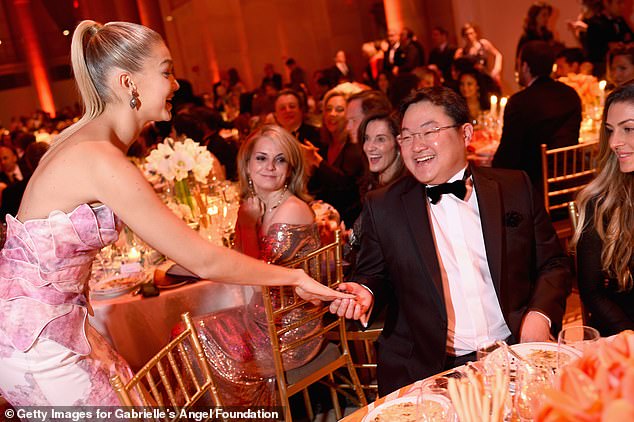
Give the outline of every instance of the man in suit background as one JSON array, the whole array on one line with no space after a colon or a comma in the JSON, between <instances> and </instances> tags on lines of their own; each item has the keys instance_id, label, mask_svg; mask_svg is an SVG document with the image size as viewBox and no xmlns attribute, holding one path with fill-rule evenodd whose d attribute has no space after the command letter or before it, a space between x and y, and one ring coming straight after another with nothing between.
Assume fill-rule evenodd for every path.
<instances>
[{"instance_id":1,"label":"man in suit background","mask_svg":"<svg viewBox=\"0 0 634 422\"><path fill-rule=\"evenodd\" d=\"M543 41L532 41L525 44L521 50L518 62L519 83L526 88L509 98L504 114L504 124L501 140L493 160L493 167L525 170L536 188L542 189L542 174L540 144L546 144L549 149L574 145L578 143L581 114L581 100L574 89L550 77L554 61L554 53L549 44Z\"/></svg>"},{"instance_id":2,"label":"man in suit background","mask_svg":"<svg viewBox=\"0 0 634 422\"><path fill-rule=\"evenodd\" d=\"M434 65L441 71L444 79L448 81L451 80L451 65L453 61L456 47L449 44L447 30L441 27L434 27L431 31L431 39L433 47L429 56L429 64Z\"/></svg>"},{"instance_id":3,"label":"man in suit background","mask_svg":"<svg viewBox=\"0 0 634 422\"><path fill-rule=\"evenodd\" d=\"M519 171L472 167L466 161L466 148L473 135L466 104L460 96L449 88L440 87L418 90L401 104L402 132L398 139L405 164L411 174L385 188L368 194L362 216L361 246L352 282L342 284L341 289L357 295L356 300L335 300L329 310L339 315L364 321L370 307L372 318L387 304L387 314L384 329L377 342L379 394L384 395L407 384L477 358L475 352L479 344L494 340L545 341L560 329L571 278L568 258L562 250L542 202L534 192L527 176Z\"/></svg>"}]
</instances>

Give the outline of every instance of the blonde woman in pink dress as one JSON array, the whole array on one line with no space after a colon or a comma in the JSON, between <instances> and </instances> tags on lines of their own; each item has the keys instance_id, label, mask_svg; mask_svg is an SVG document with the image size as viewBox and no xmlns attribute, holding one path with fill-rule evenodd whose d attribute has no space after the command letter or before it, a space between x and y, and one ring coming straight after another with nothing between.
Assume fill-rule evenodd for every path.
<instances>
[{"instance_id":1,"label":"blonde woman in pink dress","mask_svg":"<svg viewBox=\"0 0 634 422\"><path fill-rule=\"evenodd\" d=\"M344 296L314 281L302 271L273 266L203 240L163 204L135 166L126 159L125 152L147 122L171 119L171 99L179 86L174 76L171 55L160 36L148 28L130 23L115 22L103 25L90 21L82 21L73 35L71 55L73 70L85 107L85 113L81 120L59 135L30 180L17 217L7 216L7 240L0 254L0 394L15 406L38 405L115 405L119 403L108 381L113 372L129 371L127 364L86 321L90 312L87 288L92 261L99 249L114 242L122 221L149 244L200 277L226 283L294 286L301 296L313 301L328 300Z\"/></svg>"}]
</instances>

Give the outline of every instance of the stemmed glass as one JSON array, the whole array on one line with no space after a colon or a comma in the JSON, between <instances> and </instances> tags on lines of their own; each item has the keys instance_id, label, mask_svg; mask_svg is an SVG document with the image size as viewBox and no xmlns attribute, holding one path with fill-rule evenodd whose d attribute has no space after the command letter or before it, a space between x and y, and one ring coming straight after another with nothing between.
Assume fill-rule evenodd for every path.
<instances>
[{"instance_id":1,"label":"stemmed glass","mask_svg":"<svg viewBox=\"0 0 634 422\"><path fill-rule=\"evenodd\" d=\"M599 332L594 328L587 326L570 326L561 330L558 336L557 363L557 368L559 370L570 362L570 354L565 352L564 349L568 347L574 348L582 353L598 341L600 337Z\"/></svg>"},{"instance_id":2,"label":"stemmed glass","mask_svg":"<svg viewBox=\"0 0 634 422\"><path fill-rule=\"evenodd\" d=\"M423 422L446 421L455 421L455 412L450 400L449 401L447 387L448 379L444 377L426 379L421 385L416 405L417 413L417 420Z\"/></svg>"},{"instance_id":3,"label":"stemmed glass","mask_svg":"<svg viewBox=\"0 0 634 422\"><path fill-rule=\"evenodd\" d=\"M543 401L545 390L553 385L554 375L551 368L534 366L526 362L522 362L518 361L515 383L515 393L514 397L516 414L522 422L527 421L532 421L536 412Z\"/></svg>"}]
</instances>

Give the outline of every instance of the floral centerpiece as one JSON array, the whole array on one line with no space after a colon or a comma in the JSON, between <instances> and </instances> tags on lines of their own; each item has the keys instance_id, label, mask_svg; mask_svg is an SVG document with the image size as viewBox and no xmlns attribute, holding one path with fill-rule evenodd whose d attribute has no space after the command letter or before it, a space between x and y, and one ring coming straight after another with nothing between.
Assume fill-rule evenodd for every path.
<instances>
[{"instance_id":1,"label":"floral centerpiece","mask_svg":"<svg viewBox=\"0 0 634 422\"><path fill-rule=\"evenodd\" d=\"M206 216L206 209L200 194L200 184L207 184L209 174L213 165L213 158L210 152L203 146L189 138L182 141L176 141L171 138L166 138L163 142L159 144L155 150L151 151L146 160L146 169L161 176L169 183L173 183L173 193L177 203L176 207L170 206L175 212L190 221ZM206 220L202 219L201 223L205 224Z\"/></svg>"},{"instance_id":2,"label":"floral centerpiece","mask_svg":"<svg viewBox=\"0 0 634 422\"><path fill-rule=\"evenodd\" d=\"M582 357L561 369L557 377L554 388L546 391L545 401L535 418L537 422L564 421L619 421L634 420L634 331L626 330L612 338L601 338L596 346L585 350Z\"/></svg>"},{"instance_id":3,"label":"floral centerpiece","mask_svg":"<svg viewBox=\"0 0 634 422\"><path fill-rule=\"evenodd\" d=\"M557 79L561 82L573 88L579 96L586 111L591 107L595 107L600 105L601 99L603 93L600 87L600 84L596 77L590 75L569 73L567 76Z\"/></svg>"}]
</instances>

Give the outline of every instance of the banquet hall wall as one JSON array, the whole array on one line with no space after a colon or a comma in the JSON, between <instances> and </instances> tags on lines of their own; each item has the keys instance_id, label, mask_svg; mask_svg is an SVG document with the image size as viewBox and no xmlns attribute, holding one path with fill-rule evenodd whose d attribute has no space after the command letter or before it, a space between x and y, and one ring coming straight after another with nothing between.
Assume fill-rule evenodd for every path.
<instances>
[{"instance_id":1,"label":"banquet hall wall","mask_svg":"<svg viewBox=\"0 0 634 422\"><path fill-rule=\"evenodd\" d=\"M335 52L339 49L346 50L351 68L360 76L364 65L360 50L361 43L385 36L383 17L375 18L375 14L387 12L387 23L401 23L414 29L429 53L429 28L440 24L449 29L452 41L456 43L463 22L472 21L480 24L484 37L492 41L501 51L504 57L502 81L505 95L511 95L518 87L514 80L513 58L525 14L533 0L454 0L443 2L432 0L135 0L82 0L77 18L90 18L100 21L135 19L148 23L164 34L174 56L177 76L191 81L196 93L210 91L221 70L236 67L248 89L259 85L265 63L273 63L277 71L287 78L284 60L291 56L306 70L310 81L313 72L332 65ZM55 26L42 5L50 0L26 0L30 2L48 66L70 61L57 51L68 51L69 37L60 41L49 33ZM32 85L0 90L0 121L7 123L13 115L30 115L39 105L35 89ZM578 0L558 0L551 2L556 10L551 24L559 38L568 45L575 45L575 41L565 22L577 16L579 9ZM77 99L72 80L54 77L51 88L57 109L73 104ZM12 2L25 0L3 0L0 4L4 6L0 22L0 38L4 37L2 26L11 27L14 39L21 39L10 12ZM27 65L24 55L18 56L14 63L0 63L0 77L19 68L25 73ZM626 0L626 17L631 21L633 0ZM396 19L390 10L398 10Z\"/></svg>"}]
</instances>

